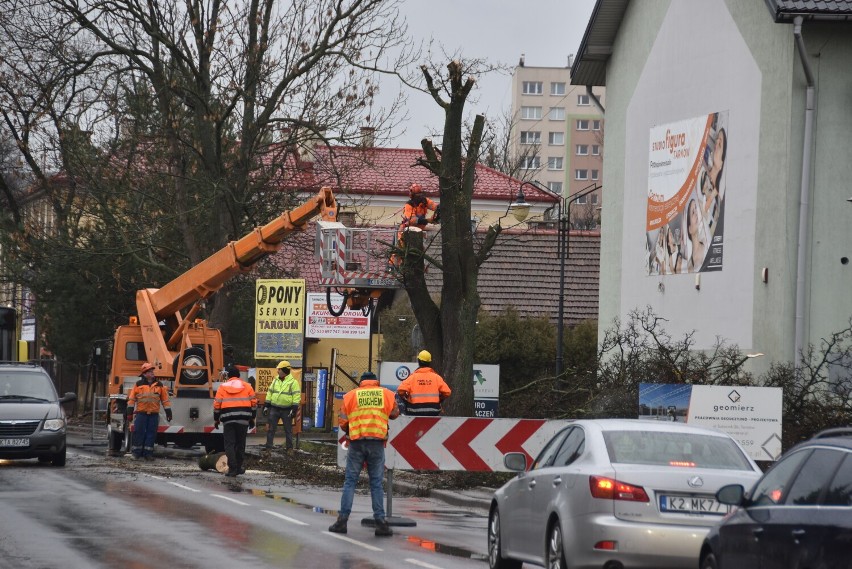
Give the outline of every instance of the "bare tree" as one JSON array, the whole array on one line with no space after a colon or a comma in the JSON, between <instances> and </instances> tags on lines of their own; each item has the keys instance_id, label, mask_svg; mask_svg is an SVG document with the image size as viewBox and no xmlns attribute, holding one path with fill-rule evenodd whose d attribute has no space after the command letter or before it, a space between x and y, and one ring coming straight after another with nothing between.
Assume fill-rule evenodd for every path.
<instances>
[{"instance_id":1,"label":"bare tree","mask_svg":"<svg viewBox=\"0 0 852 569\"><path fill-rule=\"evenodd\" d=\"M0 83L0 110L32 177L40 181L58 219L65 225L89 229L91 238L109 234L116 253L126 254L137 269L127 286L158 286L299 199L276 191L280 182L294 177L292 153L311 139L352 145L361 134L360 126L372 126L380 138L392 124L398 100L387 109L374 108L377 73L394 73L411 54L405 43L406 26L397 13L398 0L255 0L233 3L208 0L142 3L132 0L14 0L15 6L1 15L3 28ZM232 300L227 290L210 303L209 321L227 332ZM93 254L90 241L67 239L67 245ZM16 212L21 200L4 190L5 195ZM47 185L53 174L62 171L61 184ZM29 239L25 228L17 227L18 239ZM78 220L65 224L64 218L74 212Z\"/></svg>"},{"instance_id":2,"label":"bare tree","mask_svg":"<svg viewBox=\"0 0 852 569\"><path fill-rule=\"evenodd\" d=\"M421 68L428 92L446 114L441 148L436 147L429 138L421 142L425 157L418 162L438 178L441 202L441 258L439 263L433 259L427 259L443 274L440 305L429 295L424 272L426 263L422 233L408 236L402 269L406 290L426 346L432 352L434 367L440 371L452 386L455 395L449 400L449 413L462 416L473 416L472 380L473 356L476 318L481 304L477 288L479 269L487 258L502 228L498 225L490 226L481 242L475 242L470 226L472 197L475 184L475 166L480 161L485 119L483 115L476 115L467 142L462 134L465 103L475 83L475 78L466 71L477 68L474 61L466 67L460 60L453 60L446 66L446 75L425 65Z\"/></svg>"}]
</instances>

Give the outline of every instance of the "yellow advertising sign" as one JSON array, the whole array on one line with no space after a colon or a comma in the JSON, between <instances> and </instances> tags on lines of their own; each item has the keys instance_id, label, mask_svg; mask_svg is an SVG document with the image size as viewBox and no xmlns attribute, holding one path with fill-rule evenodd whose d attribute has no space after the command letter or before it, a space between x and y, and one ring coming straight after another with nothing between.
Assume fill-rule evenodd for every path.
<instances>
[{"instance_id":1,"label":"yellow advertising sign","mask_svg":"<svg viewBox=\"0 0 852 569\"><path fill-rule=\"evenodd\" d=\"M306 288L304 279L257 279L256 284L255 351L255 359L286 359L295 367L301 367L304 342L304 320Z\"/></svg>"}]
</instances>

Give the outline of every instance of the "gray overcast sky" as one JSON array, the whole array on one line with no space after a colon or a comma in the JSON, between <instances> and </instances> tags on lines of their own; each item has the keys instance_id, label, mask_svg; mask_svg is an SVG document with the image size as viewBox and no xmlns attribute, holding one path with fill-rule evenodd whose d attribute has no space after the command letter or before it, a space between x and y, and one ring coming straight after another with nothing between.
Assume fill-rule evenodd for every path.
<instances>
[{"instance_id":1,"label":"gray overcast sky","mask_svg":"<svg viewBox=\"0 0 852 569\"><path fill-rule=\"evenodd\" d=\"M523 52L527 66L565 67L569 55L577 52L596 0L405 0L401 11L408 22L409 32L417 41L432 37L450 53L459 51L463 57L479 58L515 66ZM443 112L431 98L418 92L409 91L407 106L409 118L402 126L406 132L399 133L393 145L403 148L419 148L421 139L432 131L443 129ZM479 81L472 94L475 104L469 98L465 108L468 114L484 113L490 119L498 119L511 105L511 76L495 73ZM398 85L381 85L387 97L398 91Z\"/></svg>"}]
</instances>

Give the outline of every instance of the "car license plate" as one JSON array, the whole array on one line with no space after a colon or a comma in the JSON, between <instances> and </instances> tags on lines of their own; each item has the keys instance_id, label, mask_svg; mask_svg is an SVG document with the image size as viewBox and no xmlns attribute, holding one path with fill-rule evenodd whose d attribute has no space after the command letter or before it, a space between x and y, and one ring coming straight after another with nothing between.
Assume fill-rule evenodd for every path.
<instances>
[{"instance_id":1,"label":"car license plate","mask_svg":"<svg viewBox=\"0 0 852 569\"><path fill-rule=\"evenodd\" d=\"M15 438L13 439L0 439L0 447L25 447L29 446L29 439L25 438Z\"/></svg>"},{"instance_id":2,"label":"car license plate","mask_svg":"<svg viewBox=\"0 0 852 569\"><path fill-rule=\"evenodd\" d=\"M660 511L670 513L702 514L713 515L725 515L731 510L731 506L721 503L710 497L690 496L660 495Z\"/></svg>"}]
</instances>

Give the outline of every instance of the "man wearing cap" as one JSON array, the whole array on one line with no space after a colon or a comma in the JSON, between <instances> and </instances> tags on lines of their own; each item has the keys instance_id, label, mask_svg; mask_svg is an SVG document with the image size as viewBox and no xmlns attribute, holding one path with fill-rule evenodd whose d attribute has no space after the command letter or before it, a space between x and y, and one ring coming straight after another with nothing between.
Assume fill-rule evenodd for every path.
<instances>
[{"instance_id":1,"label":"man wearing cap","mask_svg":"<svg viewBox=\"0 0 852 569\"><path fill-rule=\"evenodd\" d=\"M251 386L240 378L240 372L235 366L226 367L227 381L221 384L215 395L214 402L214 419L216 429L223 422L223 434L225 450L228 461L228 471L225 476L232 477L245 473L245 452L248 428L254 428L257 406L257 401L255 393Z\"/></svg>"},{"instance_id":2,"label":"man wearing cap","mask_svg":"<svg viewBox=\"0 0 852 569\"><path fill-rule=\"evenodd\" d=\"M347 533L347 523L352 507L356 485L363 465L367 466L376 536L392 536L393 532L386 520L383 504L383 497L382 479L384 474L385 456L384 451L388 436L388 421L399 417L399 410L396 404L393 392L381 386L375 374L371 372L366 372L361 375L358 387L345 394L338 421L340 430L348 435L349 442L345 478L338 519L327 530L334 533Z\"/></svg>"},{"instance_id":3,"label":"man wearing cap","mask_svg":"<svg viewBox=\"0 0 852 569\"><path fill-rule=\"evenodd\" d=\"M442 377L431 368L432 357L429 351L423 350L418 353L418 369L411 373L397 388L397 393L405 402L406 415L423 416L436 416L442 413L441 403L451 395L451 390Z\"/></svg>"},{"instance_id":4,"label":"man wearing cap","mask_svg":"<svg viewBox=\"0 0 852 569\"><path fill-rule=\"evenodd\" d=\"M140 368L140 379L136 383L129 394L126 412L127 420L133 423L133 433L131 451L133 461L142 458L153 461L153 452L158 428L160 407L164 408L167 421L171 423L172 417L171 405L166 387L155 378L155 365L145 361Z\"/></svg>"},{"instance_id":5,"label":"man wearing cap","mask_svg":"<svg viewBox=\"0 0 852 569\"><path fill-rule=\"evenodd\" d=\"M293 432L292 421L296 417L301 400L301 389L299 381L292 375L290 362L283 360L277 366L278 375L272 382L267 391L262 414L268 418L267 440L264 448L271 450L274 446L274 438L279 419L283 421L286 442L285 449L290 452L293 448Z\"/></svg>"}]
</instances>

